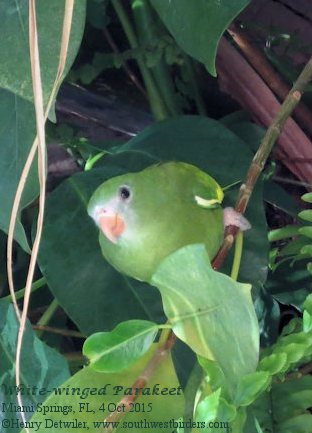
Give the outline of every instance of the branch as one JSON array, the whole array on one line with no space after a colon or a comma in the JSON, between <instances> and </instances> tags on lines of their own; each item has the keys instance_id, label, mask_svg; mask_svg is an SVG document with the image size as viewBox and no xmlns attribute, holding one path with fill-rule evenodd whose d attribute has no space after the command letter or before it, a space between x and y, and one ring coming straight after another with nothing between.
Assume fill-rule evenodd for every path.
<instances>
[{"instance_id":1,"label":"branch","mask_svg":"<svg viewBox=\"0 0 312 433\"><path fill-rule=\"evenodd\" d=\"M110 423L110 426L104 429L104 433L111 433L116 429L112 427L113 423L121 420L131 408L131 403L136 401L140 394L136 393L136 388L144 388L148 382L154 374L160 363L164 361L169 355L171 349L175 343L176 339L175 335L170 331L169 335L164 344L159 347L141 374L132 386L132 395L128 395L123 398L118 404L116 410L109 415L105 420Z\"/></svg>"},{"instance_id":2,"label":"branch","mask_svg":"<svg viewBox=\"0 0 312 433\"><path fill-rule=\"evenodd\" d=\"M252 192L270 154L276 141L280 134L286 122L299 102L306 86L312 78L312 56L299 76L276 116L266 133L261 143L259 148L254 157L247 173L245 182L241 186L235 208L237 212L244 214L250 199ZM224 242L213 262L214 269L220 269L233 243L235 237L239 229L233 225L226 228Z\"/></svg>"},{"instance_id":3,"label":"branch","mask_svg":"<svg viewBox=\"0 0 312 433\"><path fill-rule=\"evenodd\" d=\"M65 329L61 328L57 328L45 325L32 325L32 328L37 331L46 332L57 334L68 337L80 338L84 339L88 337L85 335L78 331Z\"/></svg>"}]
</instances>

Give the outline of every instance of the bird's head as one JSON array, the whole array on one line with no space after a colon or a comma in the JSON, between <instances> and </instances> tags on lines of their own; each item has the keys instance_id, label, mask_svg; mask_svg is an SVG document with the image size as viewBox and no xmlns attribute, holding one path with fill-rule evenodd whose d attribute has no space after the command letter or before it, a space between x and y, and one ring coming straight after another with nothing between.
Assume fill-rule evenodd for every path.
<instances>
[{"instance_id":1,"label":"bird's head","mask_svg":"<svg viewBox=\"0 0 312 433\"><path fill-rule=\"evenodd\" d=\"M88 206L88 213L93 219L105 237L111 242L116 244L121 237L126 236L133 216L132 207L134 196L134 186L129 175L127 177L127 182L125 182L124 176L119 176L111 179L103 183L92 196Z\"/></svg>"}]
</instances>

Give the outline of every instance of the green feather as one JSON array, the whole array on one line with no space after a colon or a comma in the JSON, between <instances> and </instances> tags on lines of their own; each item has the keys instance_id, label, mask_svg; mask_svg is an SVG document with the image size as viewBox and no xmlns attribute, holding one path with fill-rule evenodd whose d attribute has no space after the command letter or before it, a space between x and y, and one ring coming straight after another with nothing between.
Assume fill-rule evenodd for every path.
<instances>
[{"instance_id":1,"label":"green feather","mask_svg":"<svg viewBox=\"0 0 312 433\"><path fill-rule=\"evenodd\" d=\"M169 162L151 166L138 173L130 173L110 179L102 184L95 192L91 198L88 207L88 212L93 218L97 209L106 207L114 210L124 219L126 229L116 243L111 242L100 230L99 239L103 255L116 269L125 274L142 281L149 281L161 261L167 256L185 245L197 243L204 243L210 259L214 257L222 243L224 230L221 204L223 197L223 191L216 181L210 176L193 165L180 162ZM127 200L121 200L119 188L124 186L129 190L131 195Z\"/></svg>"}]
</instances>

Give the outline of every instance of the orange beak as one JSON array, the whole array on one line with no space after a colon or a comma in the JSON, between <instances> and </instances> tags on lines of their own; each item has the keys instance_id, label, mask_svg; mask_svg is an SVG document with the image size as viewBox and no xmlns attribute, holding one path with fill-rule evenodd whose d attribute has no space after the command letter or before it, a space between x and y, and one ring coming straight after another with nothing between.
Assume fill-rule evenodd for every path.
<instances>
[{"instance_id":1,"label":"orange beak","mask_svg":"<svg viewBox=\"0 0 312 433\"><path fill-rule=\"evenodd\" d=\"M121 236L125 229L125 224L123 218L117 214L102 214L99 219L99 224L103 233L107 238L109 240L114 243L117 243L119 237Z\"/></svg>"}]
</instances>

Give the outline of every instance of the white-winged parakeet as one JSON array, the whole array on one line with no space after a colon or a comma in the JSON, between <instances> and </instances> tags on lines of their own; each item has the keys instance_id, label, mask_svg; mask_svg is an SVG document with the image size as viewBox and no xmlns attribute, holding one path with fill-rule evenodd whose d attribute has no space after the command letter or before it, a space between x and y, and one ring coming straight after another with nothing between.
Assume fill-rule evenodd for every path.
<instances>
[{"instance_id":1,"label":"white-winged parakeet","mask_svg":"<svg viewBox=\"0 0 312 433\"><path fill-rule=\"evenodd\" d=\"M210 259L214 257L222 243L224 232L224 220L221 205L223 198L223 190L213 178L195 166L181 162L167 162L153 165L137 173L129 173L109 179L99 186L92 196L88 205L88 213L93 218L100 230L99 240L103 254L107 261L119 271L138 280L149 281L158 266L165 257L187 244L204 243Z\"/></svg>"}]
</instances>

